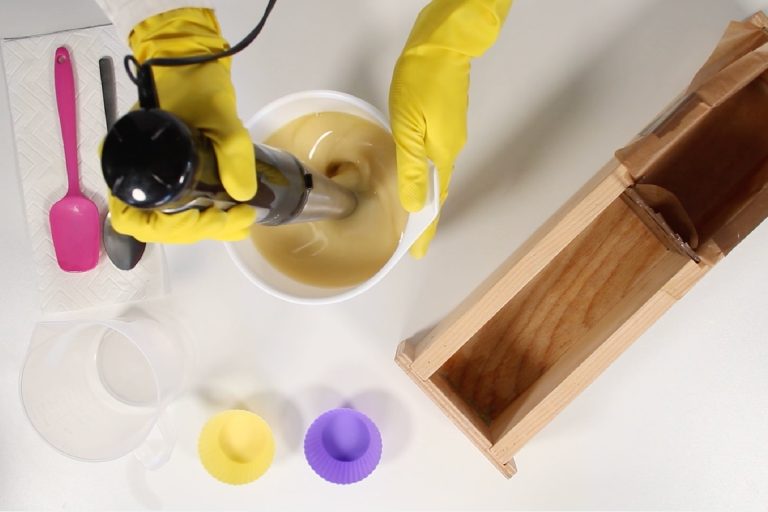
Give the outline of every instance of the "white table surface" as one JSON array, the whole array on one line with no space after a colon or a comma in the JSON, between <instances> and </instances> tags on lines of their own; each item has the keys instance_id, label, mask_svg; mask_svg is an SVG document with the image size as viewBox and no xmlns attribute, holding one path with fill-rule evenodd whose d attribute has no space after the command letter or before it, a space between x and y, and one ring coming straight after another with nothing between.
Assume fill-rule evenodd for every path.
<instances>
[{"instance_id":1,"label":"white table surface","mask_svg":"<svg viewBox=\"0 0 768 512\"><path fill-rule=\"evenodd\" d=\"M519 474L507 482L392 362L398 341L432 325L467 295L607 160L683 88L711 50L729 19L739 19L766 5L757 0L518 0L497 45L473 66L468 146L461 157L439 235L425 261L403 261L387 279L367 294L345 304L313 308L285 304L260 292L238 273L221 245L210 243L168 249L172 292L168 300L196 334L200 361L195 388L174 407L180 438L170 463L155 472L145 472L132 457L101 464L77 463L56 453L39 438L26 421L18 398L17 377L38 310L18 188L6 92L0 90L0 319L0 506L4 509L380 509L765 509L768 502L768 279L768 225L759 228L516 456ZM233 74L242 116L246 118L269 100L293 91L323 87L351 92L384 109L391 69L422 1L367 0L281 1L256 45L235 59ZM321 480L306 466L300 446L304 429L319 412L348 401L379 421L386 449L377 473L357 486L336 487ZM272 421L279 445L276 461L265 478L243 487L228 487L208 477L195 456L196 437L205 419L219 409L245 404ZM0 3L0 37L19 36L103 23L105 19L91 0L6 0ZM245 34L259 17L265 1L217 2L224 33L232 42Z\"/></svg>"}]
</instances>

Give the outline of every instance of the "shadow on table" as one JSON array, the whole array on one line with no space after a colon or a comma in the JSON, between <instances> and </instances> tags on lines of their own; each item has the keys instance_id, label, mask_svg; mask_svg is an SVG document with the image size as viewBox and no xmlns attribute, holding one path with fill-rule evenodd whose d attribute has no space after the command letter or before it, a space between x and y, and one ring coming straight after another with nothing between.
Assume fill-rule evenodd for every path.
<instances>
[{"instance_id":1,"label":"shadow on table","mask_svg":"<svg viewBox=\"0 0 768 512\"><path fill-rule=\"evenodd\" d=\"M382 434L383 444L382 460L387 461L396 458L407 449L411 441L413 433L412 420L403 402L395 395L382 389L370 389L351 396L345 405L366 414L377 426Z\"/></svg>"},{"instance_id":2,"label":"shadow on table","mask_svg":"<svg viewBox=\"0 0 768 512\"><path fill-rule=\"evenodd\" d=\"M603 44L604 50L593 57L539 105L524 122L513 124L520 127L499 144L496 152L490 155L472 171L484 178L468 181L464 187L453 187L441 219L443 228L499 190L509 190L509 185L534 169L540 161L570 138L592 127L581 125L583 113L601 102L600 92L605 90L605 82L610 81L625 92L627 103L634 98L647 98L650 94L647 87L650 73L671 74L685 80L693 77L693 72L705 62L680 61L680 54L714 49L721 33L729 21L746 17L751 14L734 0L656 0L625 26L616 28L614 39ZM646 121L650 121L658 112L649 110ZM649 54L649 46L658 47L661 51ZM664 45L674 46L674 51L664 51ZM682 89L671 94L667 101L671 101ZM515 101L515 97L503 98L508 104ZM512 80L526 80L522 75ZM470 135L467 145L473 144ZM498 44L505 44L503 36ZM605 154L606 161L613 155ZM636 131L643 129L639 124Z\"/></svg>"},{"instance_id":3,"label":"shadow on table","mask_svg":"<svg viewBox=\"0 0 768 512\"><path fill-rule=\"evenodd\" d=\"M137 458L131 456L127 462L126 469L126 480L132 492L132 494L145 508L153 510L158 510L164 507L163 503L159 496L152 490L147 480L148 470Z\"/></svg>"},{"instance_id":4,"label":"shadow on table","mask_svg":"<svg viewBox=\"0 0 768 512\"><path fill-rule=\"evenodd\" d=\"M256 414L263 418L271 427L276 442L275 463L282 461L299 450L302 442L304 431L306 427L304 419L294 400L281 393L271 390L265 390L250 394L235 396L231 393L218 390L212 387L204 387L196 390L195 394L213 414L226 410L233 409L247 410Z\"/></svg>"}]
</instances>

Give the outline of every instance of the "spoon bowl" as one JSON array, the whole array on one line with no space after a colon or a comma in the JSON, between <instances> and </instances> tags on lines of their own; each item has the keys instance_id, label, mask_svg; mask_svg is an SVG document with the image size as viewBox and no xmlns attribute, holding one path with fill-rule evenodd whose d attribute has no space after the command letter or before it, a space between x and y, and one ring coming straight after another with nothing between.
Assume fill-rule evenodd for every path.
<instances>
[{"instance_id":1,"label":"spoon bowl","mask_svg":"<svg viewBox=\"0 0 768 512\"><path fill-rule=\"evenodd\" d=\"M138 264L142 257L146 248L146 244L137 240L133 237L129 235L125 235L115 231L111 223L111 214L108 213L104 220L103 227L103 242L105 250L110 260L116 268L126 271L132 269Z\"/></svg>"}]
</instances>

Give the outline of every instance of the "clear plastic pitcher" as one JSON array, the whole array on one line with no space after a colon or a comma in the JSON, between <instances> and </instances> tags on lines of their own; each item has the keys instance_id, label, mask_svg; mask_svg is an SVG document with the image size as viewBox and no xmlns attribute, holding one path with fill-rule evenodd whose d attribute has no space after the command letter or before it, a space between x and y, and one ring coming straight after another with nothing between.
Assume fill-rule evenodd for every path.
<instances>
[{"instance_id":1,"label":"clear plastic pitcher","mask_svg":"<svg viewBox=\"0 0 768 512\"><path fill-rule=\"evenodd\" d=\"M180 337L169 326L142 314L135 314L130 317L108 320L95 320L71 322L49 322L38 324L34 332L21 376L20 389L23 406L32 425L47 442L64 454L84 461L103 461L116 459L133 451L148 468L158 467L169 459L174 443L172 431L165 415L166 406L181 392L185 371L185 351Z\"/></svg>"}]
</instances>

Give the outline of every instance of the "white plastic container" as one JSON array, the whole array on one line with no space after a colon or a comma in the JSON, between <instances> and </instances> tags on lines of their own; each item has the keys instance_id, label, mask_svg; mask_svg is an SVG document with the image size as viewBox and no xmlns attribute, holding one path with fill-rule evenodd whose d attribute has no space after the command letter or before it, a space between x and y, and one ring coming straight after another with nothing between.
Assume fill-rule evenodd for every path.
<instances>
[{"instance_id":1,"label":"white plastic container","mask_svg":"<svg viewBox=\"0 0 768 512\"><path fill-rule=\"evenodd\" d=\"M330 304L350 299L369 289L384 278L437 216L439 209L437 194L437 173L432 170L432 185L428 193L426 205L420 212L409 215L402 238L396 250L384 266L371 278L357 285L343 288L321 288L299 282L284 274L270 264L255 247L250 239L226 244L228 251L238 268L257 286L274 296L293 303L304 304ZM356 97L336 91L318 90L296 93L283 97L267 105L246 123L254 142L261 143L279 129L294 120L308 114L324 112L340 112L358 116L376 124L390 132L386 118L375 107Z\"/></svg>"}]
</instances>

